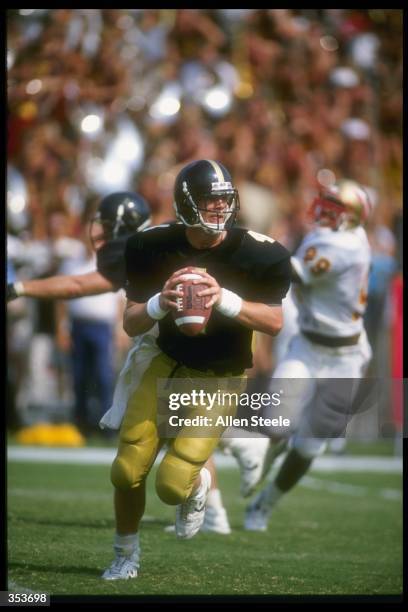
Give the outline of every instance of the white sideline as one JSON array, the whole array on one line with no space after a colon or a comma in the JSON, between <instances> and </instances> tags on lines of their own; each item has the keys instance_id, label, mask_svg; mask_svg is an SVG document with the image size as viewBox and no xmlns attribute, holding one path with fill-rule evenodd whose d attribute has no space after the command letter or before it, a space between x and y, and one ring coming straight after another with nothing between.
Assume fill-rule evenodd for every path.
<instances>
[{"instance_id":1,"label":"white sideline","mask_svg":"<svg viewBox=\"0 0 408 612\"><path fill-rule=\"evenodd\" d=\"M11 462L30 462L72 464L110 465L116 455L116 448L58 448L27 446L8 446L7 451L7 459ZM311 471L330 472L334 471L351 472L369 472L398 473L402 472L402 457L354 456L323 456L315 459ZM222 468L237 468L237 463L233 457L215 453L215 460L216 466ZM277 465L282 458L278 458ZM162 453L157 459L160 460Z\"/></svg>"}]
</instances>

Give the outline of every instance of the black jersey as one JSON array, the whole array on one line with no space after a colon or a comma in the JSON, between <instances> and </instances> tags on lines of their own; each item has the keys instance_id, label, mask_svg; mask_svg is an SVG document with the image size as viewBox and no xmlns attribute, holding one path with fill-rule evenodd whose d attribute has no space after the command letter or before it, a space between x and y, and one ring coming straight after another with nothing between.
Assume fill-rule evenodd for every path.
<instances>
[{"instance_id":1,"label":"black jersey","mask_svg":"<svg viewBox=\"0 0 408 612\"><path fill-rule=\"evenodd\" d=\"M240 228L229 229L226 238L216 247L205 249L196 249L187 241L185 225L177 224L155 227L136 234L128 240L125 252L127 297L134 302L144 303L156 293L161 291L166 280L177 270L187 266L194 266L203 268L218 281L219 285L237 293L245 300L273 305L279 305L289 289L291 270L289 252L279 243L259 234ZM252 354L251 349L252 331L233 319L225 316L214 309L203 333L193 337L185 336L175 324L171 312L159 322L159 334L157 343L163 352L180 363L199 370L212 370L220 374L231 372L241 372L252 365Z\"/></svg>"},{"instance_id":2,"label":"black jersey","mask_svg":"<svg viewBox=\"0 0 408 612\"><path fill-rule=\"evenodd\" d=\"M126 281L125 264L124 255L126 242L129 236L128 234L115 239L111 240L98 250L96 254L97 260L97 270L114 285L116 289L124 287Z\"/></svg>"}]
</instances>

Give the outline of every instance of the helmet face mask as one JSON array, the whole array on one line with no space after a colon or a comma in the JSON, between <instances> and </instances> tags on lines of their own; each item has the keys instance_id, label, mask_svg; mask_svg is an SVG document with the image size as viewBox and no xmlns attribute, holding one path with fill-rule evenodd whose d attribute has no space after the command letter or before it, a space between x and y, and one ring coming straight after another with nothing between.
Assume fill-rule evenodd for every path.
<instances>
[{"instance_id":1,"label":"helmet face mask","mask_svg":"<svg viewBox=\"0 0 408 612\"><path fill-rule=\"evenodd\" d=\"M313 201L310 214L313 222L322 227L328 227L333 230L338 230L344 222L345 213L345 209L341 203L325 195L318 197Z\"/></svg>"},{"instance_id":2,"label":"helmet face mask","mask_svg":"<svg viewBox=\"0 0 408 612\"><path fill-rule=\"evenodd\" d=\"M210 160L202 160L192 163L183 168L176 179L175 188L175 198L174 205L177 216L186 227L198 227L207 233L217 235L233 224L239 207L239 198L237 190L233 187L231 177L227 169L217 162Z\"/></svg>"},{"instance_id":3,"label":"helmet face mask","mask_svg":"<svg viewBox=\"0 0 408 612\"><path fill-rule=\"evenodd\" d=\"M113 230L113 222L106 220L102 220L97 213L91 222L89 233L92 246L95 251L102 247L105 243L112 240Z\"/></svg>"},{"instance_id":4,"label":"helmet face mask","mask_svg":"<svg viewBox=\"0 0 408 612\"><path fill-rule=\"evenodd\" d=\"M339 231L353 229L359 225L364 224L370 214L372 205L369 196L362 186L350 180L344 179L335 184L323 189L318 197L313 201L310 213L314 223L322 227L328 227L335 231Z\"/></svg>"},{"instance_id":5,"label":"helmet face mask","mask_svg":"<svg viewBox=\"0 0 408 612\"><path fill-rule=\"evenodd\" d=\"M141 230L148 226L150 222L150 211L147 202L138 194L130 192L115 192L105 197L100 203L96 214L91 223L90 230L90 237L93 248L97 250L102 247L105 243L123 236L129 235Z\"/></svg>"}]
</instances>

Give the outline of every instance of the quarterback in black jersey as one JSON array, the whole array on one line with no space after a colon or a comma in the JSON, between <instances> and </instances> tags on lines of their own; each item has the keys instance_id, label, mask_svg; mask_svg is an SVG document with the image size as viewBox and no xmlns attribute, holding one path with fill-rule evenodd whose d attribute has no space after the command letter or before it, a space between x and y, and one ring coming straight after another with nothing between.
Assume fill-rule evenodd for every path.
<instances>
[{"instance_id":1,"label":"quarterback in black jersey","mask_svg":"<svg viewBox=\"0 0 408 612\"><path fill-rule=\"evenodd\" d=\"M138 531L145 504L145 480L164 441L158 434L156 384L158 378L171 378L176 371L179 378L186 379L240 376L252 363L251 344L253 330L276 335L283 325L281 303L289 288L291 273L289 252L273 239L247 230L232 227L239 205L238 193L226 168L213 160L199 160L184 167L176 178L174 195L176 212L181 224L153 227L128 240L125 252L128 299L124 315L124 330L132 337L143 334L159 323L156 352L145 356L133 371L133 390L129 398L121 427L118 453L112 465L111 478L115 491L116 534L115 539L116 558L103 575L105 580L127 579L137 577L140 556ZM219 436L193 438L178 436L168 442L168 447L157 471L156 482L157 494L165 503L176 506L176 535L182 538L190 538L200 529L204 516L205 503L210 484L210 475L204 465L219 442ZM206 306L213 309L204 333L194 337L184 336L174 323L171 311L177 309L177 299L183 294L177 288L185 273L196 268L201 277L200 283L208 287L200 292L208 300Z\"/></svg>"},{"instance_id":2,"label":"quarterback in black jersey","mask_svg":"<svg viewBox=\"0 0 408 612\"><path fill-rule=\"evenodd\" d=\"M207 246L203 248L192 245L188 237L189 230L182 224L157 227L133 236L127 242L125 255L128 278L127 285L127 297L131 302L144 303L161 289L174 272L189 266L207 270L206 282L211 290L212 302L216 303L218 292L217 284L239 295L243 300L269 306L259 306L258 310L266 313L257 317L256 329L275 334L275 320L269 322L268 317L280 316L279 309L275 313L271 307L279 307L288 287L288 253L283 246L262 235L240 228L233 228L225 232L225 238L213 247ZM248 312L247 317L227 317L215 308L206 326L205 334L190 337L180 333L172 317L167 315L159 321L159 334L157 343L163 352L177 362L199 370L212 370L215 374L241 373L252 365L251 345L253 320ZM167 303L172 308L172 301Z\"/></svg>"}]
</instances>

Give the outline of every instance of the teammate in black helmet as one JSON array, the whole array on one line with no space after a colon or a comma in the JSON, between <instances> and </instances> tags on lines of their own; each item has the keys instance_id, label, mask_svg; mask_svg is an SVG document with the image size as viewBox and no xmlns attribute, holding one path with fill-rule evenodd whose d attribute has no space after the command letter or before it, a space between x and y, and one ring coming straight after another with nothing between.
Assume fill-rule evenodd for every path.
<instances>
[{"instance_id":1,"label":"teammate in black helmet","mask_svg":"<svg viewBox=\"0 0 408 612\"><path fill-rule=\"evenodd\" d=\"M79 275L60 275L42 279L27 280L8 284L7 289L7 302L22 296L49 299L70 299L99 294L117 290L124 286L125 281L124 258L123 258L126 241L131 234L146 227L150 221L150 209L143 197L136 193L130 192L115 192L102 199L90 227L90 238L97 255L97 267L95 271Z\"/></svg>"},{"instance_id":2,"label":"teammate in black helmet","mask_svg":"<svg viewBox=\"0 0 408 612\"><path fill-rule=\"evenodd\" d=\"M105 243L122 237L127 237L131 234L146 227L150 221L149 217L150 213L149 206L142 196L136 193L127 192L115 192L103 198L98 207L96 214L92 220L90 233L92 243L96 251L98 250L98 238L100 235Z\"/></svg>"}]
</instances>

